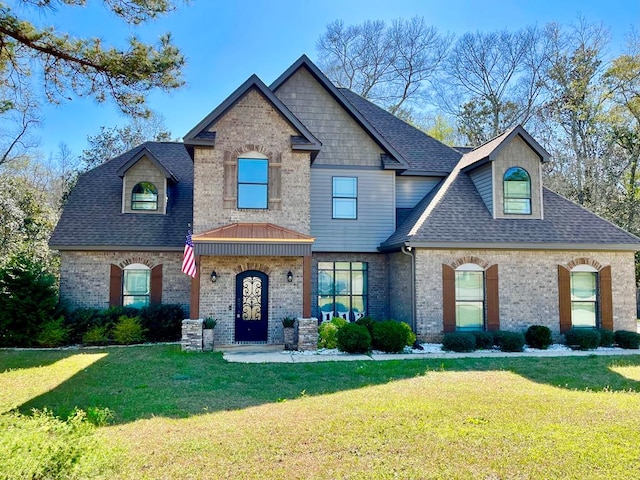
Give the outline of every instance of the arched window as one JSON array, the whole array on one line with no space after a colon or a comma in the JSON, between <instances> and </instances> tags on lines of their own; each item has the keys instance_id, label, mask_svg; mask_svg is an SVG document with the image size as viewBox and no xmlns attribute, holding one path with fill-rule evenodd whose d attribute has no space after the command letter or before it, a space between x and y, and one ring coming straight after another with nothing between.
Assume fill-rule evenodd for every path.
<instances>
[{"instance_id":1,"label":"arched window","mask_svg":"<svg viewBox=\"0 0 640 480\"><path fill-rule=\"evenodd\" d=\"M571 319L572 327L577 328L596 328L598 324L598 273L596 269L590 265L585 264L581 264L574 267L570 273L571 303Z\"/></svg>"},{"instance_id":2,"label":"arched window","mask_svg":"<svg viewBox=\"0 0 640 480\"><path fill-rule=\"evenodd\" d=\"M531 182L530 177L527 171L520 167L512 167L505 172L503 180L504 210L504 214L531 214Z\"/></svg>"},{"instance_id":3,"label":"arched window","mask_svg":"<svg viewBox=\"0 0 640 480\"><path fill-rule=\"evenodd\" d=\"M455 273L455 291L456 313L456 330L463 331L484 330L485 322L485 273L482 267L473 263L466 263L456 268Z\"/></svg>"},{"instance_id":4,"label":"arched window","mask_svg":"<svg viewBox=\"0 0 640 480\"><path fill-rule=\"evenodd\" d=\"M146 182L141 182L135 185L132 190L131 210L157 210L158 206L158 195L156 186L152 183L144 181Z\"/></svg>"},{"instance_id":5,"label":"arched window","mask_svg":"<svg viewBox=\"0 0 640 480\"><path fill-rule=\"evenodd\" d=\"M148 305L150 298L150 284L151 272L150 268L143 264L135 263L126 266L123 271L122 294L122 305L131 307L140 308Z\"/></svg>"},{"instance_id":6,"label":"arched window","mask_svg":"<svg viewBox=\"0 0 640 480\"><path fill-rule=\"evenodd\" d=\"M242 209L268 209L268 203L269 163L267 157L257 152L248 152L238 158L238 172L237 179L238 183L237 192L237 208Z\"/></svg>"}]
</instances>

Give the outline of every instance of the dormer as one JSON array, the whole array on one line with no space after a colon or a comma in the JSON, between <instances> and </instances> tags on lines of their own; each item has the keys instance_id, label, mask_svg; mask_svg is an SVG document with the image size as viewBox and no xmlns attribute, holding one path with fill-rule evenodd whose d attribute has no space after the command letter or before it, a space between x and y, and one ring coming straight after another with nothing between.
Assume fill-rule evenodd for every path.
<instances>
[{"instance_id":1,"label":"dormer","mask_svg":"<svg viewBox=\"0 0 640 480\"><path fill-rule=\"evenodd\" d=\"M548 161L549 153L534 140L522 126L517 126L463 156L461 163L463 173L467 173L473 182L493 218L524 219L544 219L544 208L542 198L542 163Z\"/></svg>"},{"instance_id":2,"label":"dormer","mask_svg":"<svg viewBox=\"0 0 640 480\"><path fill-rule=\"evenodd\" d=\"M116 172L122 179L122 213L147 214L166 214L170 187L171 183L177 183L177 179L148 149L144 147Z\"/></svg>"}]
</instances>

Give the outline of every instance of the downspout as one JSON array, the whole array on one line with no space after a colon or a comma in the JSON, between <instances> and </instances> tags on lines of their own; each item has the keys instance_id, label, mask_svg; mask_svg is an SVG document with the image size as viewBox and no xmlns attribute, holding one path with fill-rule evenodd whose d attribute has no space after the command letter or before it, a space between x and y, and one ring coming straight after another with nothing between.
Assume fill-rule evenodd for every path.
<instances>
[{"instance_id":1,"label":"downspout","mask_svg":"<svg viewBox=\"0 0 640 480\"><path fill-rule=\"evenodd\" d=\"M415 267L415 252L412 247L405 244L401 246L401 252L411 258L411 320L410 324L414 333L418 333L416 331L417 326L416 323L416 290Z\"/></svg>"}]
</instances>

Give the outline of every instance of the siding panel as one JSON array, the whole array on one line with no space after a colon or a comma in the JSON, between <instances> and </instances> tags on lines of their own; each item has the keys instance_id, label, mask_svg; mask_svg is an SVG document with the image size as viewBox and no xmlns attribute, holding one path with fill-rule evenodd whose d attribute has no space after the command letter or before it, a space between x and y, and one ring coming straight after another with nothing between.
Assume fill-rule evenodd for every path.
<instances>
[{"instance_id":1,"label":"siding panel","mask_svg":"<svg viewBox=\"0 0 640 480\"><path fill-rule=\"evenodd\" d=\"M395 229L395 209L394 194L395 172L379 170L311 168L311 235L317 239L311 248L315 252L376 252L379 244L390 236ZM332 219L332 180L333 176L358 177L357 220L338 219Z\"/></svg>"},{"instance_id":2,"label":"siding panel","mask_svg":"<svg viewBox=\"0 0 640 480\"><path fill-rule=\"evenodd\" d=\"M491 164L489 163L469 173L469 175L488 209L493 216L493 194L491 170Z\"/></svg>"},{"instance_id":3,"label":"siding panel","mask_svg":"<svg viewBox=\"0 0 640 480\"><path fill-rule=\"evenodd\" d=\"M398 176L396 179L396 208L412 208L437 185L440 180L440 177L422 177L412 176L408 177Z\"/></svg>"}]
</instances>

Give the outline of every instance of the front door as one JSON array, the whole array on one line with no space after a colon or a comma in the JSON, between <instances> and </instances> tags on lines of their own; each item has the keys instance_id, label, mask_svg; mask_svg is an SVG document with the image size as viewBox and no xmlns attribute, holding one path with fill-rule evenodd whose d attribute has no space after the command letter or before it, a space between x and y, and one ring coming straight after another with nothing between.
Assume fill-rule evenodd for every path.
<instances>
[{"instance_id":1,"label":"front door","mask_svg":"<svg viewBox=\"0 0 640 480\"><path fill-rule=\"evenodd\" d=\"M251 342L266 342L268 335L268 277L265 273L254 270L249 270L236 275L235 341L240 342L248 341Z\"/></svg>"}]
</instances>

